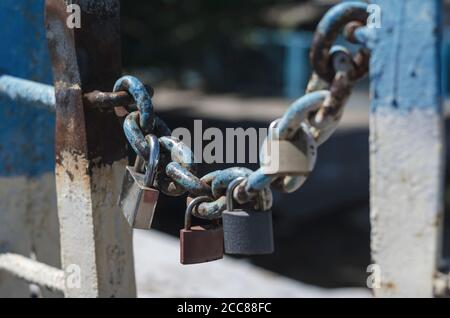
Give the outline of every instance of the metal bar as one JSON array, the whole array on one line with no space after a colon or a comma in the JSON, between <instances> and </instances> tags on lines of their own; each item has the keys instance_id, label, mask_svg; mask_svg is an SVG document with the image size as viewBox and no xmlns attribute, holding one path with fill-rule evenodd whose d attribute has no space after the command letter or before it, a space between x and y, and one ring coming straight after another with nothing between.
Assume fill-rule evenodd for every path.
<instances>
[{"instance_id":1,"label":"metal bar","mask_svg":"<svg viewBox=\"0 0 450 318\"><path fill-rule=\"evenodd\" d=\"M423 1L419 0L376 0L372 2L381 7L381 28L373 29L372 54L370 70L372 97L370 119L371 216L372 232L371 237L372 257L377 266L380 286L374 290L376 296L385 297L399 296L433 297L433 284L438 260L441 255L440 247L443 217L444 143L439 63L441 23L440 14L442 5L440 0Z\"/></svg>"},{"instance_id":2,"label":"metal bar","mask_svg":"<svg viewBox=\"0 0 450 318\"><path fill-rule=\"evenodd\" d=\"M4 254L0 254L0 270L5 271L20 279L27 281L27 282L36 284L54 291L59 291L64 292L65 288L65 273L60 269L56 268L17 254L6 253Z\"/></svg>"},{"instance_id":3,"label":"metal bar","mask_svg":"<svg viewBox=\"0 0 450 318\"><path fill-rule=\"evenodd\" d=\"M0 94L0 252L9 252L24 255L34 255L38 261L60 268L60 259L59 230L56 206L54 168L55 164L54 153L54 116L47 107L41 108L29 107L20 100L13 100L4 94ZM44 0L1 0L0 5L0 20L2 24L0 31L0 76L6 74L47 84L52 83L51 65L45 36L44 15ZM0 297L30 297L29 285L2 271L0 275ZM62 296L61 294L42 290L44 297ZM18 91L15 85L9 85L10 89Z\"/></svg>"},{"instance_id":4,"label":"metal bar","mask_svg":"<svg viewBox=\"0 0 450 318\"><path fill-rule=\"evenodd\" d=\"M132 297L136 295L132 249L132 232L117 206L121 179L125 170L126 158L126 141L119 121L114 113L86 107L83 103L83 93L97 90L111 91L115 81L121 76L120 11L119 0L80 0L74 1L46 0L46 14L47 36L53 64L53 70L56 94L56 177L61 238L62 261L64 269L74 264L81 268L81 288L66 288L66 297ZM69 29L66 24L68 14L66 8L67 3L78 4L81 9L81 28Z\"/></svg>"},{"instance_id":5,"label":"metal bar","mask_svg":"<svg viewBox=\"0 0 450 318\"><path fill-rule=\"evenodd\" d=\"M0 96L8 98L16 102L26 104L35 107L43 107L50 111L55 111L55 91L53 86L32 81L8 75L0 75ZM92 92L86 93L83 96L84 105L91 108L112 109L116 107L124 106L130 108L135 102L132 96L127 91L115 92L102 92L97 90ZM150 92L154 91L150 88L148 88Z\"/></svg>"},{"instance_id":6,"label":"metal bar","mask_svg":"<svg viewBox=\"0 0 450 318\"><path fill-rule=\"evenodd\" d=\"M53 111L55 104L55 98L54 89L52 86L10 76L6 75L0 75L0 95L10 98L10 99L20 103L32 104L35 106L48 108Z\"/></svg>"},{"instance_id":7,"label":"metal bar","mask_svg":"<svg viewBox=\"0 0 450 318\"><path fill-rule=\"evenodd\" d=\"M87 93L83 95L83 102L87 107L96 108L111 109L116 107L133 105L135 102L133 98L129 93L124 91L118 92L105 92L95 91L93 92Z\"/></svg>"}]
</instances>

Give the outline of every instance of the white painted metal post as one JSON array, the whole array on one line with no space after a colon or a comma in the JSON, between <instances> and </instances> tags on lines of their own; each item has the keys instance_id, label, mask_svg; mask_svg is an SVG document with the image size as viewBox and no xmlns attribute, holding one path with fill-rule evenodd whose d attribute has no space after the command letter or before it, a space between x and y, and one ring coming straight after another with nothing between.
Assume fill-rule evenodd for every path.
<instances>
[{"instance_id":1,"label":"white painted metal post","mask_svg":"<svg viewBox=\"0 0 450 318\"><path fill-rule=\"evenodd\" d=\"M66 272L66 297L134 297L136 293L134 272L131 230L116 204L126 163L126 142L119 120L112 110L106 111L85 107L82 94L96 90L111 91L115 82L121 75L120 14L119 0L46 0L47 36L52 59L56 98L56 179L61 240L62 267ZM79 5L81 9L81 28L70 28L66 22L69 16L66 6L68 2ZM78 284L75 277L68 278L79 274Z\"/></svg>"},{"instance_id":2,"label":"white painted metal post","mask_svg":"<svg viewBox=\"0 0 450 318\"><path fill-rule=\"evenodd\" d=\"M374 38L372 42L371 73L371 93L372 101L370 117L371 218L372 228L372 252L374 263L378 264L381 285L373 290L376 296L385 297L397 296L404 297L432 297L434 279L440 254L441 227L443 216L444 142L441 101L439 60L441 23L440 18L441 0L376 0L372 2L381 7L381 28L374 30Z\"/></svg>"}]
</instances>

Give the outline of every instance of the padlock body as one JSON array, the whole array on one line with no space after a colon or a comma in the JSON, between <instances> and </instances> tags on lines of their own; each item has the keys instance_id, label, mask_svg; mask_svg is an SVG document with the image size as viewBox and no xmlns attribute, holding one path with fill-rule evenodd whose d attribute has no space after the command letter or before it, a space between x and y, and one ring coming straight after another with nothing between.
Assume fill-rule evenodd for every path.
<instances>
[{"instance_id":1,"label":"padlock body","mask_svg":"<svg viewBox=\"0 0 450 318\"><path fill-rule=\"evenodd\" d=\"M271 210L265 211L256 211L250 210L246 211L242 210L236 210L232 211L227 211L223 212L222 217L224 233L224 249L225 253L230 254L255 255L262 254L268 254L273 253L274 249L273 233L272 218L272 214Z\"/></svg>"},{"instance_id":2,"label":"padlock body","mask_svg":"<svg viewBox=\"0 0 450 318\"><path fill-rule=\"evenodd\" d=\"M137 172L131 166L127 166L123 181L121 193L119 199L119 204L125 217L132 228L149 230L151 227L152 221L159 195L159 191L155 189L144 186L144 179L145 175Z\"/></svg>"},{"instance_id":3,"label":"padlock body","mask_svg":"<svg viewBox=\"0 0 450 318\"><path fill-rule=\"evenodd\" d=\"M192 226L189 230L183 229L180 230L180 262L184 265L202 263L222 259L224 252L223 230L222 226L216 225L205 225L203 226Z\"/></svg>"},{"instance_id":4,"label":"padlock body","mask_svg":"<svg viewBox=\"0 0 450 318\"><path fill-rule=\"evenodd\" d=\"M278 174L283 175L308 175L314 167L316 154L317 150L314 142L307 139L310 137L302 134L301 138L297 137L295 141L281 140L273 140L266 138L261 149L261 168L263 172L268 175Z\"/></svg>"}]
</instances>

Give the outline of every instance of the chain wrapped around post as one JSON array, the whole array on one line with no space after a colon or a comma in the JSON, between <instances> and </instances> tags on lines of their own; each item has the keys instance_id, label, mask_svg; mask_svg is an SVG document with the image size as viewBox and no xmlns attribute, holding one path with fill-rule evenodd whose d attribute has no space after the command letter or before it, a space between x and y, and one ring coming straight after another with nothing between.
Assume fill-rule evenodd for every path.
<instances>
[{"instance_id":1,"label":"chain wrapped around post","mask_svg":"<svg viewBox=\"0 0 450 318\"><path fill-rule=\"evenodd\" d=\"M283 172L274 172L263 165L255 171L240 166L212 172L200 178L196 176L196 168L192 151L182 142L171 135L171 131L162 119L155 115L151 98L153 96L139 80L131 76L125 76L118 80L114 88L115 93L126 91L132 96L138 110L130 113L126 116L123 126L125 134L133 150L143 159L149 157L151 150L145 135L152 134L158 136L161 150L160 161L154 186L168 196L178 196L188 193L190 197L206 196L212 200L205 200L192 211L195 216L207 219L218 219L226 208L226 192L229 184L238 178L244 178L234 189L233 198L239 203L257 202L262 193L271 200L270 188L287 193L293 192L303 185L315 164L318 146L322 144L334 133L343 114L343 108L352 90L354 83L367 74L370 54L367 48L361 47L354 55L345 48L334 44L341 31L345 38L353 43L360 43L368 17L367 4L359 2L346 2L335 6L321 19L314 36L310 56L313 72L304 96L294 101L281 118L272 123L269 130L268 142L277 142L283 150L301 147L303 158L298 159L303 167L298 167L299 171L292 171L288 169ZM261 152L260 162L267 160L265 152Z\"/></svg>"}]
</instances>

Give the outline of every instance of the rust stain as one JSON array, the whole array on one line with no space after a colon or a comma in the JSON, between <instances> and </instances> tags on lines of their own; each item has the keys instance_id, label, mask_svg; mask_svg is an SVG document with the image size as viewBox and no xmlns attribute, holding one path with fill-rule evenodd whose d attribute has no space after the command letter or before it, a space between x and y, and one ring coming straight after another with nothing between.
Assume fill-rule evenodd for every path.
<instances>
[{"instance_id":1,"label":"rust stain","mask_svg":"<svg viewBox=\"0 0 450 318\"><path fill-rule=\"evenodd\" d=\"M82 12L83 28L79 29L68 29L65 23L67 15L63 1L55 0L46 0L46 16L47 34L52 61L56 92L56 144L57 164L62 164L59 155L63 150L74 154L74 158L81 153L89 160L88 174L92 176L92 168L96 166L110 165L126 156L126 141L119 121L113 112L105 112L84 103L88 100L83 92L110 91L115 81L121 75L120 52L120 35L117 29L111 29L119 27L119 17L117 13L99 17L90 10ZM123 102L124 94L110 96L116 101ZM94 94L94 102L105 98ZM101 160L94 161L97 157Z\"/></svg>"},{"instance_id":2,"label":"rust stain","mask_svg":"<svg viewBox=\"0 0 450 318\"><path fill-rule=\"evenodd\" d=\"M72 289L68 291L69 295L102 297L125 296L135 296L135 287L131 258L128 251L132 250L130 234L124 220L120 219L116 201L115 175L124 167L126 155L126 142L119 118L112 112L90 106L86 93L98 91L103 92L111 92L115 82L121 75L121 57L119 0L87 0L75 1L81 5L82 29L69 29L65 23L68 16L64 0L46 0L46 20L47 36L52 63L55 86L56 104L56 175L58 194L58 205L61 227L66 234L62 241L63 265L78 262L83 268L83 286L80 290ZM106 97L105 102L111 98L123 102L124 93L116 95L90 95L96 101ZM123 255L128 255L127 260L117 261ZM78 236L78 241L69 239Z\"/></svg>"},{"instance_id":3,"label":"rust stain","mask_svg":"<svg viewBox=\"0 0 450 318\"><path fill-rule=\"evenodd\" d=\"M382 287L388 290L396 290L397 287L396 287L395 283L394 283L390 281L386 282L385 282L381 284Z\"/></svg>"},{"instance_id":4,"label":"rust stain","mask_svg":"<svg viewBox=\"0 0 450 318\"><path fill-rule=\"evenodd\" d=\"M329 67L331 62L330 50L332 45L334 44L342 28L343 28L349 23L353 23L358 22L365 25L369 14L361 7L349 7L344 3L339 7L342 9L333 11L333 13L325 16L322 20L313 38L310 54L310 60L314 70L321 78L331 84L335 76L335 72L334 69ZM368 61L367 51L359 51L355 57L354 56L355 63L361 71L357 73L360 77L368 71L360 68Z\"/></svg>"}]
</instances>

